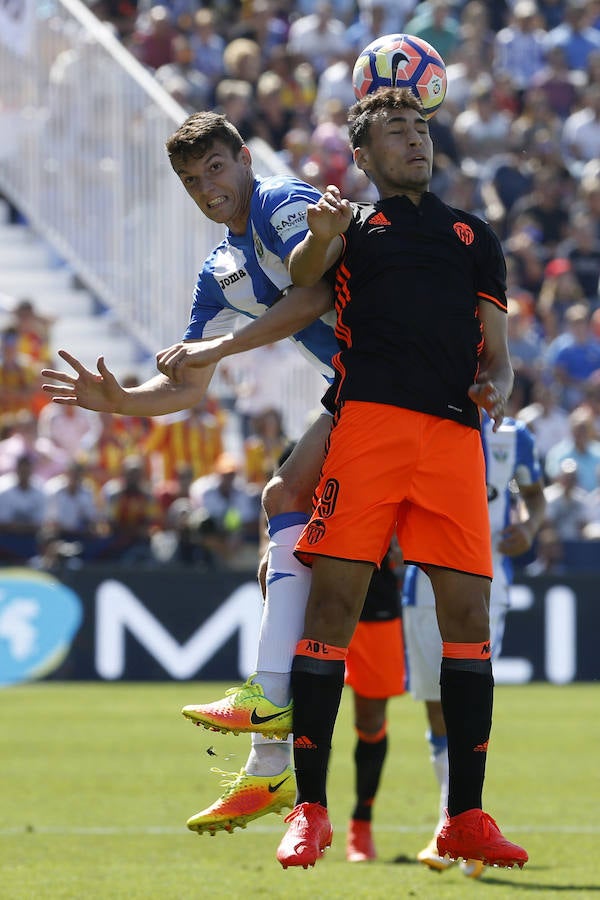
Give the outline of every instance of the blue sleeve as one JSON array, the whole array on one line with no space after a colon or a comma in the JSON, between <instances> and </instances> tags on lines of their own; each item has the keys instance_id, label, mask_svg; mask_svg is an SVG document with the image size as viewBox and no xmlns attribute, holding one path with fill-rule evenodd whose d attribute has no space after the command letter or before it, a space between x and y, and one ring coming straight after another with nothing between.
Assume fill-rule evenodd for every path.
<instances>
[{"instance_id":1,"label":"blue sleeve","mask_svg":"<svg viewBox=\"0 0 600 900\"><path fill-rule=\"evenodd\" d=\"M303 238L307 231L306 212L307 204L316 204L322 195L317 189L295 178L275 176L261 180L253 201L255 207L252 212L253 224L268 248L282 260L286 258L293 249Z\"/></svg>"},{"instance_id":2,"label":"blue sleeve","mask_svg":"<svg viewBox=\"0 0 600 900\"><path fill-rule=\"evenodd\" d=\"M193 299L189 323L182 340L196 340L205 337L205 328L209 322L214 323L218 316L223 313L225 306L221 292L213 276L207 268L208 260L203 269L200 273L194 290Z\"/></svg>"},{"instance_id":3,"label":"blue sleeve","mask_svg":"<svg viewBox=\"0 0 600 900\"><path fill-rule=\"evenodd\" d=\"M539 481L542 477L542 471L537 452L534 437L523 422L517 422L516 438L517 442L516 449L515 474L517 481L524 482L523 477L519 478L519 472L523 473L524 469L528 474L528 480L532 483Z\"/></svg>"}]
</instances>

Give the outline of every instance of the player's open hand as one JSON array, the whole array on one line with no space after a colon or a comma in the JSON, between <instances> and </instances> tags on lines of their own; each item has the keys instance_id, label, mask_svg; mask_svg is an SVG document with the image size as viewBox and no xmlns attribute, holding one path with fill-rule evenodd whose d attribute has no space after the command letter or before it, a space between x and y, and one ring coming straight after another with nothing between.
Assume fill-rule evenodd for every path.
<instances>
[{"instance_id":1,"label":"player's open hand","mask_svg":"<svg viewBox=\"0 0 600 900\"><path fill-rule=\"evenodd\" d=\"M470 387L468 392L470 399L474 402L481 408L485 409L489 416L494 421L493 432L497 431L504 418L506 399L500 390L490 381L475 384Z\"/></svg>"},{"instance_id":2,"label":"player's open hand","mask_svg":"<svg viewBox=\"0 0 600 900\"><path fill-rule=\"evenodd\" d=\"M183 381L186 368L202 368L215 364L221 360L224 355L222 348L228 336L222 336L211 340L192 342L180 342L158 352L156 356L157 367L160 372L175 382Z\"/></svg>"},{"instance_id":3,"label":"player's open hand","mask_svg":"<svg viewBox=\"0 0 600 900\"><path fill-rule=\"evenodd\" d=\"M73 368L75 374L44 368L41 373L43 377L53 379L61 384L42 384L42 390L51 396L52 401L64 405L75 405L87 409L103 412L119 412L125 392L113 374L106 366L103 357L99 357L97 361L98 374L87 369L80 361L65 350L59 350L58 355Z\"/></svg>"},{"instance_id":4,"label":"player's open hand","mask_svg":"<svg viewBox=\"0 0 600 900\"><path fill-rule=\"evenodd\" d=\"M307 206L307 223L313 235L323 241L332 239L346 231L352 219L352 207L348 200L342 199L339 189L333 185L329 185L317 204Z\"/></svg>"}]
</instances>

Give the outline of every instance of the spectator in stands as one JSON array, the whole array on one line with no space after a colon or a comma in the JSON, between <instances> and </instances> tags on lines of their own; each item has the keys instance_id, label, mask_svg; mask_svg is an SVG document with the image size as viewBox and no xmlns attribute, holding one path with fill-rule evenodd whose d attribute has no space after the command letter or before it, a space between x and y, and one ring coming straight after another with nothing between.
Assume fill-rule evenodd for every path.
<instances>
[{"instance_id":1,"label":"spectator in stands","mask_svg":"<svg viewBox=\"0 0 600 900\"><path fill-rule=\"evenodd\" d=\"M386 16L382 24L380 34L388 34L405 31L405 25L411 17L418 3L418 0L386 0L385 5ZM373 4L378 2L378 0L357 0L359 14L370 8Z\"/></svg>"},{"instance_id":2,"label":"spectator in stands","mask_svg":"<svg viewBox=\"0 0 600 900\"><path fill-rule=\"evenodd\" d=\"M254 128L253 121L254 113L253 90L252 86L249 82L238 79L223 79L217 86L215 98L216 104L216 112L222 113L240 132L246 141L253 136Z\"/></svg>"},{"instance_id":3,"label":"spectator in stands","mask_svg":"<svg viewBox=\"0 0 600 900\"><path fill-rule=\"evenodd\" d=\"M355 97L352 82L352 74L357 52L353 45L345 49L343 53L336 57L320 74L318 80L317 93L314 101L313 112L313 121L321 121L327 103L332 100L336 100L343 106L345 110L355 102Z\"/></svg>"},{"instance_id":4,"label":"spectator in stands","mask_svg":"<svg viewBox=\"0 0 600 900\"><path fill-rule=\"evenodd\" d=\"M44 519L46 498L41 486L41 482L33 476L33 461L29 455L24 454L18 457L14 471L0 477L0 532L8 532L12 534L32 537L36 535Z\"/></svg>"},{"instance_id":5,"label":"spectator in stands","mask_svg":"<svg viewBox=\"0 0 600 900\"><path fill-rule=\"evenodd\" d=\"M191 485L190 492L193 507L198 510L202 510L205 534L212 533L214 540L213 547L217 552L222 563L232 565L242 559L247 563L249 555L256 562L258 543L258 534L260 511L260 493L251 493L248 488L241 474L241 465L230 453L224 452L216 461L213 474L197 480ZM249 554L243 554L244 546L249 550Z\"/></svg>"},{"instance_id":6,"label":"spectator in stands","mask_svg":"<svg viewBox=\"0 0 600 900\"><path fill-rule=\"evenodd\" d=\"M333 15L347 25L351 24L354 18L356 10L356 5L354 0L331 0L331 4ZM317 11L319 4L318 0L297 0L293 4L294 13L296 13L300 16L305 16L313 14ZM391 7L397 4L398 0L390 0ZM378 34L386 34L385 29ZM406 0L400 0L400 2L406 2ZM414 4L415 0L409 0Z\"/></svg>"},{"instance_id":7,"label":"spectator in stands","mask_svg":"<svg viewBox=\"0 0 600 900\"><path fill-rule=\"evenodd\" d=\"M415 35L430 43L440 54L445 62L450 62L460 41L460 31L459 24L453 12L451 0L429 0L428 3L417 5L416 15L407 22L404 29L407 33Z\"/></svg>"},{"instance_id":8,"label":"spectator in stands","mask_svg":"<svg viewBox=\"0 0 600 900\"><path fill-rule=\"evenodd\" d=\"M235 391L235 411L241 418L241 429L243 439L250 433L251 422L254 417L269 409L282 409L281 374L289 363L294 352L287 342L279 342L228 358L221 363L222 371Z\"/></svg>"},{"instance_id":9,"label":"spectator in stands","mask_svg":"<svg viewBox=\"0 0 600 900\"><path fill-rule=\"evenodd\" d=\"M283 82L282 99L284 106L295 114L296 119L302 122L303 126L308 126L311 120L312 109L316 94L316 75L310 63L292 53L286 45L277 45L272 50L268 62L268 70L277 73Z\"/></svg>"},{"instance_id":10,"label":"spectator in stands","mask_svg":"<svg viewBox=\"0 0 600 900\"><path fill-rule=\"evenodd\" d=\"M48 438L39 435L37 421L33 413L28 410L23 410L10 419L10 434L0 441L0 476L14 471L18 458L26 455L32 460L34 476L42 482L49 478L63 472L68 464L70 457L65 451L58 447Z\"/></svg>"},{"instance_id":11,"label":"spectator in stands","mask_svg":"<svg viewBox=\"0 0 600 900\"><path fill-rule=\"evenodd\" d=\"M532 86L541 89L544 93L552 110L563 120L573 111L583 79L580 73L569 68L564 49L558 45L547 50L545 64L532 79Z\"/></svg>"},{"instance_id":12,"label":"spectator in stands","mask_svg":"<svg viewBox=\"0 0 600 900\"><path fill-rule=\"evenodd\" d=\"M190 489L192 484L195 479L192 464L183 461L176 464L174 471L173 478L166 480L155 480L153 484L153 492L158 504L160 512L160 519L163 526L167 519L168 510L175 501L183 499L190 501Z\"/></svg>"},{"instance_id":13,"label":"spectator in stands","mask_svg":"<svg viewBox=\"0 0 600 900\"><path fill-rule=\"evenodd\" d=\"M211 87L211 101L214 96L216 85L223 75L224 71L223 54L225 46L225 39L216 31L215 12L209 8L201 7L195 14L193 20L193 29L190 35L190 41L194 57L195 68L207 78Z\"/></svg>"},{"instance_id":14,"label":"spectator in stands","mask_svg":"<svg viewBox=\"0 0 600 900\"><path fill-rule=\"evenodd\" d=\"M226 75L230 78L248 82L254 90L262 71L262 54L260 46L254 41L246 38L237 38L226 45L223 58Z\"/></svg>"},{"instance_id":15,"label":"spectator in stands","mask_svg":"<svg viewBox=\"0 0 600 900\"><path fill-rule=\"evenodd\" d=\"M594 425L594 439L600 440L600 369L591 374L584 386L584 399L582 404L590 410L593 417ZM600 329L598 329L598 336L600 339Z\"/></svg>"},{"instance_id":16,"label":"spectator in stands","mask_svg":"<svg viewBox=\"0 0 600 900\"><path fill-rule=\"evenodd\" d=\"M66 452L70 458L75 458L82 450L86 451L94 447L99 437L101 428L99 414L73 406L62 406L50 403L41 410L38 420L38 431L40 436L48 438L52 443Z\"/></svg>"},{"instance_id":17,"label":"spectator in stands","mask_svg":"<svg viewBox=\"0 0 600 900\"><path fill-rule=\"evenodd\" d=\"M509 74L519 90L523 91L530 87L533 80L544 66L545 44L545 33L541 27L536 3L532 0L518 0L513 6L509 24L497 33L494 43L493 69L495 73Z\"/></svg>"},{"instance_id":18,"label":"spectator in stands","mask_svg":"<svg viewBox=\"0 0 600 900\"><path fill-rule=\"evenodd\" d=\"M289 26L280 16L276 15L274 4L269 0L247 0L244 4L244 14L241 19L230 32L230 39L244 38L252 41L261 48L262 54L263 70L267 65L272 49L278 45L285 45Z\"/></svg>"},{"instance_id":19,"label":"spectator in stands","mask_svg":"<svg viewBox=\"0 0 600 900\"><path fill-rule=\"evenodd\" d=\"M522 196L532 191L534 180L534 163L527 149L529 145L525 137L517 131L513 121L505 150L491 156L490 160L482 169L480 183L482 197L485 203L485 216L501 239L506 236L508 219L515 204Z\"/></svg>"},{"instance_id":20,"label":"spectator in stands","mask_svg":"<svg viewBox=\"0 0 600 900\"><path fill-rule=\"evenodd\" d=\"M551 525L562 542L582 539L585 525L590 521L590 494L578 485L577 464L575 460L567 457L561 461L557 475L544 490L546 501L546 521Z\"/></svg>"},{"instance_id":21,"label":"spectator in stands","mask_svg":"<svg viewBox=\"0 0 600 900\"><path fill-rule=\"evenodd\" d=\"M13 324L18 333L18 347L19 353L26 357L37 366L49 364L51 360L51 356L49 340L53 319L36 311L33 302L25 298L18 301L12 313Z\"/></svg>"},{"instance_id":22,"label":"spectator in stands","mask_svg":"<svg viewBox=\"0 0 600 900\"><path fill-rule=\"evenodd\" d=\"M316 72L320 73L335 59L344 54L349 45L345 24L334 16L332 4L327 0L317 0L314 12L296 19L291 25L288 37L288 47L291 52L300 56L310 62Z\"/></svg>"},{"instance_id":23,"label":"spectator in stands","mask_svg":"<svg viewBox=\"0 0 600 900\"><path fill-rule=\"evenodd\" d=\"M82 540L99 535L102 531L100 511L93 488L86 478L87 466L80 458L70 462L65 473L48 480L44 485L44 492L46 496L46 506L44 520L44 525L54 536L64 540Z\"/></svg>"},{"instance_id":24,"label":"spectator in stands","mask_svg":"<svg viewBox=\"0 0 600 900\"><path fill-rule=\"evenodd\" d=\"M177 477L177 472L182 465L189 466L194 479L210 474L217 459L223 451L223 430L226 417L214 398L207 396L192 408L173 415L162 417L156 420L152 431L143 446L144 455L150 458L155 481L159 483L171 482Z\"/></svg>"},{"instance_id":25,"label":"spectator in stands","mask_svg":"<svg viewBox=\"0 0 600 900\"><path fill-rule=\"evenodd\" d=\"M33 368L31 360L19 352L19 334L15 327L9 326L3 330L0 336L0 390L2 397L2 405L0 416L2 420L21 411L30 409L38 387L38 380L37 371Z\"/></svg>"},{"instance_id":26,"label":"spectator in stands","mask_svg":"<svg viewBox=\"0 0 600 900\"><path fill-rule=\"evenodd\" d=\"M537 313L543 329L544 336L549 346L547 355L549 364L553 363L555 353L568 340L565 318L568 309L585 301L582 288L573 273L570 261L562 258L554 258L546 265L537 303Z\"/></svg>"},{"instance_id":27,"label":"spectator in stands","mask_svg":"<svg viewBox=\"0 0 600 900\"><path fill-rule=\"evenodd\" d=\"M517 405L511 396L511 414L515 414L518 409L532 401L531 393L537 376L539 372L542 347L540 337L532 325L531 318L518 300L508 297L508 315L507 324L509 352L515 376L515 381L521 386L521 395ZM513 386L513 396L515 391Z\"/></svg>"},{"instance_id":28,"label":"spectator in stands","mask_svg":"<svg viewBox=\"0 0 600 900\"><path fill-rule=\"evenodd\" d=\"M151 547L153 559L161 564L169 563L207 567L214 567L218 560L218 553L213 549L215 545L219 548L219 540L211 523L200 510L194 511L190 500L186 496L175 500L167 509L164 526L153 533L151 537Z\"/></svg>"},{"instance_id":29,"label":"spectator in stands","mask_svg":"<svg viewBox=\"0 0 600 900\"><path fill-rule=\"evenodd\" d=\"M189 38L183 35L177 35L172 42L172 61L161 66L155 71L155 78L172 96L176 88L181 97L183 106L191 112L208 108L209 102L212 98L212 86L207 76L198 70L195 65L192 46Z\"/></svg>"},{"instance_id":30,"label":"spectator in stands","mask_svg":"<svg viewBox=\"0 0 600 900\"><path fill-rule=\"evenodd\" d=\"M177 33L174 26L171 13L167 6L158 4L151 7L146 15L142 14L138 19L130 44L131 51L142 63L151 69L156 70L173 61L173 40Z\"/></svg>"},{"instance_id":31,"label":"spectator in stands","mask_svg":"<svg viewBox=\"0 0 600 900\"><path fill-rule=\"evenodd\" d=\"M507 269L511 272L512 282L517 284L520 290L528 293L532 296L537 296L543 281L548 254L542 242L541 229L531 214L522 212L519 216L511 215L509 219L507 232L503 242L507 265Z\"/></svg>"},{"instance_id":32,"label":"spectator in stands","mask_svg":"<svg viewBox=\"0 0 600 900\"><path fill-rule=\"evenodd\" d=\"M569 261L574 275L581 287L584 297L591 303L597 302L599 292L600 270L600 237L596 229L596 223L589 211L582 209L576 209L572 214L569 221L567 238L557 249L557 254Z\"/></svg>"},{"instance_id":33,"label":"spectator in stands","mask_svg":"<svg viewBox=\"0 0 600 900\"><path fill-rule=\"evenodd\" d=\"M558 45L563 49L570 69L574 70L586 68L589 54L600 47L600 32L590 25L589 5L587 0L566 0L564 11L564 21L550 30L546 37L545 42L547 50Z\"/></svg>"},{"instance_id":34,"label":"spectator in stands","mask_svg":"<svg viewBox=\"0 0 600 900\"><path fill-rule=\"evenodd\" d=\"M542 575L564 575L567 570L564 560L564 546L553 525L544 525L539 531L536 542L536 555L534 560L525 566L524 572L531 577L536 577Z\"/></svg>"},{"instance_id":35,"label":"spectator in stands","mask_svg":"<svg viewBox=\"0 0 600 900\"><path fill-rule=\"evenodd\" d=\"M562 404L568 411L579 405L584 398L585 385L587 380L596 370L600 370L600 340L593 334L590 324L590 313L587 304L579 303L567 309L565 315L565 323L568 329L568 334L553 359L553 368L554 376L562 390Z\"/></svg>"},{"instance_id":36,"label":"spectator in stands","mask_svg":"<svg viewBox=\"0 0 600 900\"><path fill-rule=\"evenodd\" d=\"M591 494L600 484L600 442L594 438L595 430L594 418L591 410L583 405L573 410L569 417L570 434L549 449L545 462L546 476L552 481L558 476L562 461L566 459L573 459L577 467L577 482L580 487Z\"/></svg>"},{"instance_id":37,"label":"spectator in stands","mask_svg":"<svg viewBox=\"0 0 600 900\"><path fill-rule=\"evenodd\" d=\"M529 193L522 196L513 206L512 213L513 218L524 213L531 217L540 230L540 241L543 245L547 253L553 254L556 247L566 236L566 224L568 220L569 204L571 197L572 182L564 172L550 167L543 167L535 170L533 188Z\"/></svg>"},{"instance_id":38,"label":"spectator in stands","mask_svg":"<svg viewBox=\"0 0 600 900\"><path fill-rule=\"evenodd\" d=\"M355 57L369 44L380 36L386 33L384 24L387 13L385 0L373 0L367 4L359 4L359 11L357 19L348 27L347 38Z\"/></svg>"},{"instance_id":39,"label":"spectator in stands","mask_svg":"<svg viewBox=\"0 0 600 900\"><path fill-rule=\"evenodd\" d=\"M594 231L597 237L600 237L600 160L595 160L585 165L577 188L576 199L576 208L589 213L595 225Z\"/></svg>"},{"instance_id":40,"label":"spectator in stands","mask_svg":"<svg viewBox=\"0 0 600 900\"><path fill-rule=\"evenodd\" d=\"M309 129L305 127L294 127L287 132L282 141L282 149L280 152L280 157L286 166L294 173L299 175L309 158L310 152L311 133Z\"/></svg>"},{"instance_id":41,"label":"spectator in stands","mask_svg":"<svg viewBox=\"0 0 600 900\"><path fill-rule=\"evenodd\" d=\"M108 551L110 558L127 564L146 563L152 559L150 537L158 522L159 514L158 505L146 482L144 461L138 456L127 456L123 462L123 472L121 476L105 483L102 494L106 509L106 516L112 537Z\"/></svg>"},{"instance_id":42,"label":"spectator in stands","mask_svg":"<svg viewBox=\"0 0 600 900\"><path fill-rule=\"evenodd\" d=\"M293 111L286 108L284 101L284 83L278 74L268 71L260 75L256 88L256 114L254 122L254 135L260 137L278 153L283 149L284 138L294 123L295 117Z\"/></svg>"},{"instance_id":43,"label":"spectator in stands","mask_svg":"<svg viewBox=\"0 0 600 900\"><path fill-rule=\"evenodd\" d=\"M465 110L458 114L454 123L454 137L462 157L471 159L476 166L480 168L492 154L504 151L508 145L511 120L507 112L498 110L494 102L493 81L489 75L481 75L471 84L468 104Z\"/></svg>"},{"instance_id":44,"label":"spectator in stands","mask_svg":"<svg viewBox=\"0 0 600 900\"><path fill-rule=\"evenodd\" d=\"M571 173L576 176L580 176L585 163L600 158L600 83L593 83L584 88L582 92L582 104L565 120L562 135L562 146L565 159Z\"/></svg>"},{"instance_id":45,"label":"spectator in stands","mask_svg":"<svg viewBox=\"0 0 600 900\"><path fill-rule=\"evenodd\" d=\"M569 421L567 412L559 405L557 386L552 382L543 378L538 378L533 387L532 396L533 402L519 411L516 417L524 421L535 435L537 448L543 464L550 449L568 436L569 432Z\"/></svg>"},{"instance_id":46,"label":"spectator in stands","mask_svg":"<svg viewBox=\"0 0 600 900\"><path fill-rule=\"evenodd\" d=\"M551 30L563 22L566 0L539 0L538 4L541 17L543 21L545 30Z\"/></svg>"},{"instance_id":47,"label":"spectator in stands","mask_svg":"<svg viewBox=\"0 0 600 900\"><path fill-rule=\"evenodd\" d=\"M245 476L247 483L254 485L261 490L275 471L280 457L289 444L289 440L283 428L281 412L276 409L268 409L253 419L251 432L244 442Z\"/></svg>"}]
</instances>

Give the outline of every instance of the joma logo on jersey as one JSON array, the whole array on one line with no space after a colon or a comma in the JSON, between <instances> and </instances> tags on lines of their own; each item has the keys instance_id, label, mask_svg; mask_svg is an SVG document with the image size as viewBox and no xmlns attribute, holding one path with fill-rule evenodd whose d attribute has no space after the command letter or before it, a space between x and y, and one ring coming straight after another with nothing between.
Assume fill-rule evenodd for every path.
<instances>
[{"instance_id":1,"label":"joma logo on jersey","mask_svg":"<svg viewBox=\"0 0 600 900\"><path fill-rule=\"evenodd\" d=\"M308 543L312 545L315 544L323 538L326 530L324 522L318 519L312 522L307 526L306 537Z\"/></svg>"},{"instance_id":2,"label":"joma logo on jersey","mask_svg":"<svg viewBox=\"0 0 600 900\"><path fill-rule=\"evenodd\" d=\"M235 272L228 276L219 280L219 285L222 290L237 282L242 278L247 277L247 273L245 269L241 268Z\"/></svg>"}]
</instances>

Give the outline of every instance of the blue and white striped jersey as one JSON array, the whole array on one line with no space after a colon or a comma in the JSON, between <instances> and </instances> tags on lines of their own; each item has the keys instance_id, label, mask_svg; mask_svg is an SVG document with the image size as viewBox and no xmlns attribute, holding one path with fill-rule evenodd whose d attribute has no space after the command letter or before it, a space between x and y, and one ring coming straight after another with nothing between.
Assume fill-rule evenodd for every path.
<instances>
[{"instance_id":1,"label":"blue and white striped jersey","mask_svg":"<svg viewBox=\"0 0 600 900\"><path fill-rule=\"evenodd\" d=\"M318 201L320 194L315 188L293 177L271 176L263 178L256 176L247 228L244 235L235 235L228 231L225 238L206 259L195 288L190 320L183 339L190 340L220 336L234 329L239 314L256 319L277 300L281 293L291 282L284 260L307 232L306 205ZM291 338L303 355L331 382L334 374L330 359L339 349L334 335L335 315L333 310Z\"/></svg>"}]
</instances>

